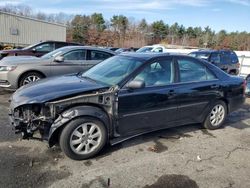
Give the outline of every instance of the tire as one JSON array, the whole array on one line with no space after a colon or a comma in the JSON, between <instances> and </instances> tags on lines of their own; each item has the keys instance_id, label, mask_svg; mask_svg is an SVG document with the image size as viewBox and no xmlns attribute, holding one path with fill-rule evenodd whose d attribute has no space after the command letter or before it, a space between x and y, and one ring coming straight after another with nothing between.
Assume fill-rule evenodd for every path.
<instances>
[{"instance_id":1,"label":"tire","mask_svg":"<svg viewBox=\"0 0 250 188\"><path fill-rule=\"evenodd\" d=\"M82 117L73 120L65 126L60 136L59 143L62 150L68 157L74 160L82 160L87 159L94 156L95 155L104 147L107 141L107 131L103 123L98 120L94 118L86 117Z\"/></svg>"},{"instance_id":2,"label":"tire","mask_svg":"<svg viewBox=\"0 0 250 188\"><path fill-rule=\"evenodd\" d=\"M221 101L217 101L217 102L213 104L212 108L210 109L204 122L203 125L206 129L208 129L212 130L220 128L223 124L225 120L227 113L227 107L225 103L226 102ZM217 109L217 113L216 111Z\"/></svg>"},{"instance_id":3,"label":"tire","mask_svg":"<svg viewBox=\"0 0 250 188\"><path fill-rule=\"evenodd\" d=\"M19 84L19 87L23 86L28 84L39 80L45 77L41 74L36 72L30 72L21 77Z\"/></svg>"}]
</instances>

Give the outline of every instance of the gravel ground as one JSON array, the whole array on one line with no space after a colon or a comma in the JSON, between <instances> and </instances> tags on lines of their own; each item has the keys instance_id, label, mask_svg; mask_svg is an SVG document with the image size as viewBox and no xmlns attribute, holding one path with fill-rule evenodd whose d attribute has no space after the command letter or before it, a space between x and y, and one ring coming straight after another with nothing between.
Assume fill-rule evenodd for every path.
<instances>
[{"instance_id":1,"label":"gravel ground","mask_svg":"<svg viewBox=\"0 0 250 188\"><path fill-rule=\"evenodd\" d=\"M144 135L117 145L112 147L108 146L96 157L92 159L84 161L74 161L67 158L61 152L59 147L48 148L46 143L32 140L20 140L18 135L15 135L8 123L8 99L11 93L0 91L0 187L61 187L79 187L86 188L91 187L104 188L108 187L115 188L131 187L154 188L163 187L186 188L205 188L210 187L217 188L246 188L250 187L250 165L249 161L250 151L250 99L248 99L241 109L231 114L227 119L224 128L213 131L209 131L202 129L200 125L190 125L166 130Z\"/></svg>"}]
</instances>

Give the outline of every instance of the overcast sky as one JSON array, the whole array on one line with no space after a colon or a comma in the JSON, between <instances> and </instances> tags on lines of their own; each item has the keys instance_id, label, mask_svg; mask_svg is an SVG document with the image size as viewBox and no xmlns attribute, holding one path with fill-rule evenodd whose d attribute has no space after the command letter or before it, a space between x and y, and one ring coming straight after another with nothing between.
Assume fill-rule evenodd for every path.
<instances>
[{"instance_id":1,"label":"overcast sky","mask_svg":"<svg viewBox=\"0 0 250 188\"><path fill-rule=\"evenodd\" d=\"M250 32L250 0L36 0L38 1L30 0L0 0L0 5L11 4L24 4L29 6L37 12L54 13L64 12L70 14L91 14L95 12L103 13L104 17L108 20L112 15L122 14L128 17L133 17L137 20L144 18L149 22L162 19L165 23L172 24L176 22L185 26L199 26L203 27L208 26L217 31L224 29L228 31L245 31Z\"/></svg>"}]
</instances>

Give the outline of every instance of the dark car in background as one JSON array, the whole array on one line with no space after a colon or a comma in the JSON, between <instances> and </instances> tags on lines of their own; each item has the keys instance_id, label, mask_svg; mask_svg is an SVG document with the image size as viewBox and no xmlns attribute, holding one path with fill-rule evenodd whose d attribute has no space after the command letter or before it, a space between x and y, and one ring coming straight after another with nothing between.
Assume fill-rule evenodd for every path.
<instances>
[{"instance_id":1,"label":"dark car in background","mask_svg":"<svg viewBox=\"0 0 250 188\"><path fill-rule=\"evenodd\" d=\"M230 50L201 50L193 52L192 52L188 55L206 60L211 63L217 66L229 74L236 75L240 74L239 73L240 66L238 58L235 52Z\"/></svg>"},{"instance_id":2,"label":"dark car in background","mask_svg":"<svg viewBox=\"0 0 250 188\"><path fill-rule=\"evenodd\" d=\"M228 75L217 67L202 60L188 56L159 53L123 53L105 60L84 73L64 76L39 81L25 86L16 91L11 98L10 111L11 124L15 127L16 132L22 133L23 138L32 138L35 132L40 132L42 140L47 140L50 146L59 143L62 150L68 157L78 160L89 158L98 153L107 143L116 144L134 136L162 129L179 126L186 124L201 123L208 129L216 129L221 127L227 115L240 107L245 100L244 94L245 82L242 78Z\"/></svg>"},{"instance_id":3,"label":"dark car in background","mask_svg":"<svg viewBox=\"0 0 250 188\"><path fill-rule=\"evenodd\" d=\"M68 46L81 45L77 43L62 42L60 41L45 41L37 44L34 44L21 49L17 49L5 50L0 51L0 60L5 57L8 56L32 56L41 57L41 56L54 50L65 46Z\"/></svg>"}]
</instances>

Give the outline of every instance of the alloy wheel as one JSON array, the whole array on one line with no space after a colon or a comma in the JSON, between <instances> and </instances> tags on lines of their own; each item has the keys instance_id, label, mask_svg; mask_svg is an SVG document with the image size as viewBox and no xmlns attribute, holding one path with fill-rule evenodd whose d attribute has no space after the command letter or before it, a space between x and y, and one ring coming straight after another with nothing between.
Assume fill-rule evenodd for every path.
<instances>
[{"instance_id":1,"label":"alloy wheel","mask_svg":"<svg viewBox=\"0 0 250 188\"><path fill-rule=\"evenodd\" d=\"M212 110L210 114L210 121L212 126L217 126L221 124L224 119L225 115L225 109L223 105L219 104L217 104Z\"/></svg>"},{"instance_id":2,"label":"alloy wheel","mask_svg":"<svg viewBox=\"0 0 250 188\"><path fill-rule=\"evenodd\" d=\"M23 82L23 85L26 85L33 82L40 80L40 77L39 77L35 75L31 75L27 77L26 77Z\"/></svg>"},{"instance_id":3,"label":"alloy wheel","mask_svg":"<svg viewBox=\"0 0 250 188\"><path fill-rule=\"evenodd\" d=\"M94 150L100 145L102 137L102 134L100 129L95 123L89 122L90 123L85 123L78 126L72 133L70 137L70 146L73 151L77 154L87 154L91 153Z\"/></svg>"}]
</instances>

